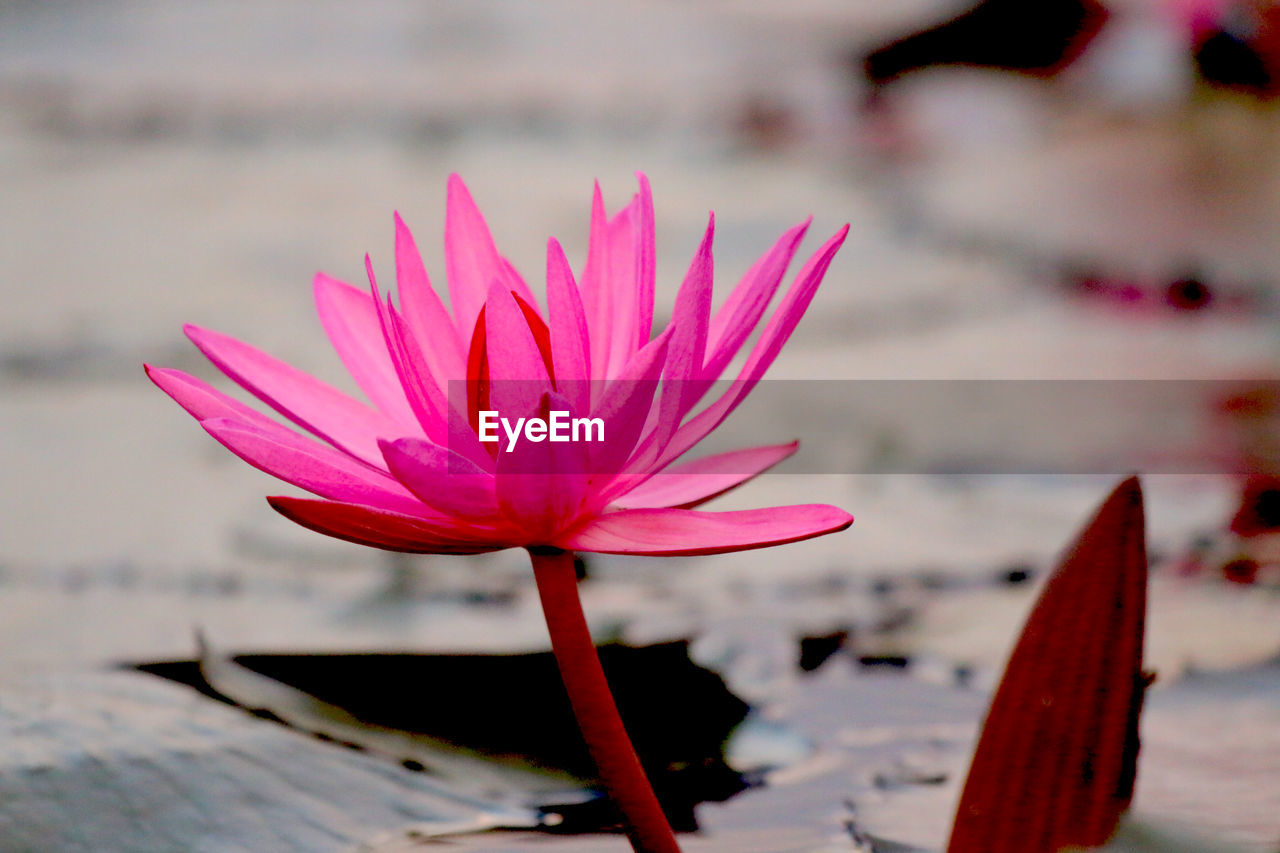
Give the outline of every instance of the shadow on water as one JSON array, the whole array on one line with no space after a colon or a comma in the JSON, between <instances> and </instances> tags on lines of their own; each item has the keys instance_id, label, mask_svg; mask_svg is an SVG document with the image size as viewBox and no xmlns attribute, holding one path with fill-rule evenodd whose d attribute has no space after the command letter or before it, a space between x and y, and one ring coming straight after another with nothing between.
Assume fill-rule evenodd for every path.
<instances>
[{"instance_id":1,"label":"shadow on water","mask_svg":"<svg viewBox=\"0 0 1280 853\"><path fill-rule=\"evenodd\" d=\"M507 655L389 654L286 655L261 654L237 656L229 662L341 710L373 732L421 736L494 761L510 761L587 780L593 779L593 764L579 735L551 653ZM725 763L724 744L751 708L728 690L720 676L691 662L686 641L639 647L612 644L600 647L601 661L638 754L673 825L679 832L697 829L693 808L700 802L725 800L749 786L748 778ZM210 683L207 659L142 664L138 669L191 687L212 698L249 708L262 716L289 720L289 714L243 696L230 697ZM617 826L618 818L605 797L594 797L567 804L543 803L542 810L563 818L550 831L571 833L594 832ZM433 772L428 760L401 757L401 763L409 769ZM350 747L364 748L357 736L337 738Z\"/></svg>"}]
</instances>

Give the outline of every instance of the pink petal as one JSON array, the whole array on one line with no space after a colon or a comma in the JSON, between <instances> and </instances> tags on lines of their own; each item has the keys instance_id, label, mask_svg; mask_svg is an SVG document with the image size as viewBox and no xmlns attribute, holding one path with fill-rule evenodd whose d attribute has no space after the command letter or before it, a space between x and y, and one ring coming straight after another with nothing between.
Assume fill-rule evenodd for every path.
<instances>
[{"instance_id":1,"label":"pink petal","mask_svg":"<svg viewBox=\"0 0 1280 853\"><path fill-rule=\"evenodd\" d=\"M553 239L548 242L547 257L547 295L552 357L557 391L566 396L575 412L589 411L591 391L590 343L582 299L568 262L559 243Z\"/></svg>"},{"instance_id":2,"label":"pink petal","mask_svg":"<svg viewBox=\"0 0 1280 853\"><path fill-rule=\"evenodd\" d=\"M586 316L590 332L590 361L597 378L613 378L640 347L647 343L652 332L655 258L653 210L649 183L643 174L639 174L640 192L611 219L607 219L598 183L594 186L588 257L582 278L582 291Z\"/></svg>"},{"instance_id":3,"label":"pink petal","mask_svg":"<svg viewBox=\"0 0 1280 853\"><path fill-rule=\"evenodd\" d=\"M408 324L392 306L389 297L384 303L380 296L371 263L366 256L366 266L388 349L415 416L429 440L435 444L446 446L489 471L493 461L470 428L465 412L465 385L463 381L452 382L444 389L433 375L416 338Z\"/></svg>"},{"instance_id":4,"label":"pink petal","mask_svg":"<svg viewBox=\"0 0 1280 853\"><path fill-rule=\"evenodd\" d=\"M498 253L487 225L461 178L455 174L449 177L447 195L445 237L446 272L456 328L461 340L469 340L481 308L492 285L497 281L507 291L514 291L530 305L538 304L524 283Z\"/></svg>"},{"instance_id":5,"label":"pink petal","mask_svg":"<svg viewBox=\"0 0 1280 853\"><path fill-rule=\"evenodd\" d=\"M722 423L741 402L762 377L787 341L810 303L832 259L848 234L847 224L810 258L765 328L735 381L721 397L678 429L674 437L654 466L659 469L678 458Z\"/></svg>"},{"instance_id":6,"label":"pink petal","mask_svg":"<svg viewBox=\"0 0 1280 853\"><path fill-rule=\"evenodd\" d=\"M376 467L382 462L377 447L378 437L398 437L405 431L388 417L333 387L289 365L229 336L188 324L184 329L189 338L223 373L286 417L337 447Z\"/></svg>"},{"instance_id":7,"label":"pink petal","mask_svg":"<svg viewBox=\"0 0 1280 853\"><path fill-rule=\"evenodd\" d=\"M391 473L423 502L446 515L470 519L493 520L497 514L494 475L446 448L415 439L402 439L395 442L383 442L381 447Z\"/></svg>"},{"instance_id":8,"label":"pink petal","mask_svg":"<svg viewBox=\"0 0 1280 853\"><path fill-rule=\"evenodd\" d=\"M625 508L656 508L669 507L690 508L710 500L752 479L795 453L799 442L737 450L696 459L667 469L653 476L637 488L620 497L615 503Z\"/></svg>"},{"instance_id":9,"label":"pink petal","mask_svg":"<svg viewBox=\"0 0 1280 853\"><path fill-rule=\"evenodd\" d=\"M639 196L637 196L608 223L607 236L606 265L599 285L607 291L608 314L600 319L610 327L606 359L592 364L607 365L605 376L613 376L639 348L640 299L642 291L637 280L640 262Z\"/></svg>"},{"instance_id":10,"label":"pink petal","mask_svg":"<svg viewBox=\"0 0 1280 853\"><path fill-rule=\"evenodd\" d=\"M292 432L261 413L215 389L201 380L180 370L169 368L156 368L149 365L143 365L148 377L192 416L201 421L212 418L227 417L236 418L269 429L274 428L288 432Z\"/></svg>"},{"instance_id":11,"label":"pink petal","mask_svg":"<svg viewBox=\"0 0 1280 853\"><path fill-rule=\"evenodd\" d=\"M718 378L734 357L755 328L773 297L811 221L807 220L784 233L774 246L753 265L711 320L708 338L708 355L703 371L704 377L711 380Z\"/></svg>"},{"instance_id":12,"label":"pink petal","mask_svg":"<svg viewBox=\"0 0 1280 853\"><path fill-rule=\"evenodd\" d=\"M705 356L714 274L712 247L715 221L712 213L703 238L678 293L670 326L674 328L663 373L663 390L651 454L660 453L688 411L702 394L700 387L702 380L701 372Z\"/></svg>"},{"instance_id":13,"label":"pink petal","mask_svg":"<svg viewBox=\"0 0 1280 853\"><path fill-rule=\"evenodd\" d=\"M442 444L448 442L447 402L438 382L431 374L425 359L412 334L391 305L389 295L385 303L380 292L370 258L366 255L365 262L371 290L371 297L377 308L379 320L386 347L415 418L428 438L435 443Z\"/></svg>"},{"instance_id":14,"label":"pink petal","mask_svg":"<svg viewBox=\"0 0 1280 853\"><path fill-rule=\"evenodd\" d=\"M752 549L797 541L845 529L853 522L852 516L833 506L814 504L718 513L684 509L624 509L598 516L553 544L566 549L605 553L663 555L669 556L710 554Z\"/></svg>"},{"instance_id":15,"label":"pink petal","mask_svg":"<svg viewBox=\"0 0 1280 853\"><path fill-rule=\"evenodd\" d=\"M543 357L528 321L510 291L495 281L490 290L484 314L490 385L490 404L501 416L513 419L532 415L536 412L544 394L553 389Z\"/></svg>"},{"instance_id":16,"label":"pink petal","mask_svg":"<svg viewBox=\"0 0 1280 853\"><path fill-rule=\"evenodd\" d=\"M603 419L605 426L605 441L591 445L590 471L594 474L602 473L611 474L619 472L632 453L648 420L666 358L673 327L669 326L664 332L636 353L619 375L603 385L600 399L591 411L591 417Z\"/></svg>"},{"instance_id":17,"label":"pink petal","mask_svg":"<svg viewBox=\"0 0 1280 853\"><path fill-rule=\"evenodd\" d=\"M651 339L655 297L656 261L656 235L654 209L650 184L646 175L638 171L637 178L640 184L637 239L639 243L636 253L636 291L638 322L637 321L635 349L643 347Z\"/></svg>"},{"instance_id":18,"label":"pink petal","mask_svg":"<svg viewBox=\"0 0 1280 853\"><path fill-rule=\"evenodd\" d=\"M395 216L395 246L397 282L401 305L407 322L420 346L431 373L441 383L465 379L465 356L462 341L452 319L432 286L411 233L397 212Z\"/></svg>"},{"instance_id":19,"label":"pink petal","mask_svg":"<svg viewBox=\"0 0 1280 853\"><path fill-rule=\"evenodd\" d=\"M600 379L608 378L609 339L612 331L612 291L605 282L608 264L608 234L609 224L598 180L593 186L593 193L587 258L581 279L581 292L590 338L589 362Z\"/></svg>"},{"instance_id":20,"label":"pink petal","mask_svg":"<svg viewBox=\"0 0 1280 853\"><path fill-rule=\"evenodd\" d=\"M417 422L407 400L388 351L379 320L377 307L369 294L323 274L317 274L314 281L314 295L320 320L337 353L358 385L381 411L401 424L416 426Z\"/></svg>"},{"instance_id":21,"label":"pink petal","mask_svg":"<svg viewBox=\"0 0 1280 853\"><path fill-rule=\"evenodd\" d=\"M325 498L374 506L414 516L434 515L400 484L384 473L376 471L346 455L284 429L269 432L242 421L228 418L213 418L200 422L210 435L242 459L262 471Z\"/></svg>"},{"instance_id":22,"label":"pink petal","mask_svg":"<svg viewBox=\"0 0 1280 853\"><path fill-rule=\"evenodd\" d=\"M342 540L393 551L414 553L457 554L477 554L511 547L507 542L475 535L479 532L467 526L431 522L424 519L355 504L277 496L267 498L270 505L287 518L304 527Z\"/></svg>"}]
</instances>

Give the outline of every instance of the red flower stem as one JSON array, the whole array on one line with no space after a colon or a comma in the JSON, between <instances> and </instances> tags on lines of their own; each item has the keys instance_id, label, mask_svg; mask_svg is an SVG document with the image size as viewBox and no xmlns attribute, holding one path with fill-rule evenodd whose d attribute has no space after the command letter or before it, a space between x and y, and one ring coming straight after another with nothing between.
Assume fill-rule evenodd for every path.
<instances>
[{"instance_id":1,"label":"red flower stem","mask_svg":"<svg viewBox=\"0 0 1280 853\"><path fill-rule=\"evenodd\" d=\"M556 660L577 721L604 786L626 822L632 848L639 853L679 853L679 846L652 789L624 727L606 680L581 607L572 553L554 548L529 548L534 573Z\"/></svg>"}]
</instances>

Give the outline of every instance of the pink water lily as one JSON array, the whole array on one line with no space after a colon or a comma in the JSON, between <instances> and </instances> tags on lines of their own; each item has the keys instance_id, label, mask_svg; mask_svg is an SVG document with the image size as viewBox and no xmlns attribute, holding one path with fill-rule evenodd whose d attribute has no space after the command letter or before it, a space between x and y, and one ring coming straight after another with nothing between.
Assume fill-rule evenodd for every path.
<instances>
[{"instance_id":1,"label":"pink water lily","mask_svg":"<svg viewBox=\"0 0 1280 853\"><path fill-rule=\"evenodd\" d=\"M627 554L704 554L781 544L841 529L852 519L834 506L810 505L715 513L692 508L764 471L796 451L795 443L752 448L681 463L677 461L728 417L767 370L808 306L848 227L838 232L809 259L768 321L740 371L723 395L695 411L706 390L725 370L761 322L808 225L791 228L754 265L718 310L712 313L712 220L678 293L672 323L654 337L654 216L648 182L625 209L608 219L597 186L592 209L589 253L578 284L557 241L548 242L545 312L517 271L497 252L487 227L460 178L449 181L445 253L451 313L433 289L411 234L397 215L395 253L400 305L381 295L370 264L371 292L320 274L314 284L320 322L371 406L232 337L195 326L185 328L190 339L228 377L318 441L266 417L180 370L148 368L151 379L191 413L212 436L249 464L322 498L273 497L271 506L303 526L346 540L402 552L475 553L528 545ZM476 385L488 385L490 408L523 417L550 407L606 421L606 441L599 446L520 443L513 449L480 443L475 432Z\"/></svg>"},{"instance_id":2,"label":"pink water lily","mask_svg":"<svg viewBox=\"0 0 1280 853\"><path fill-rule=\"evenodd\" d=\"M501 256L465 185L455 174L449 180L445 245L450 311L432 287L413 238L397 215L395 248L399 306L381 292L368 259L369 292L319 274L314 291L322 325L368 404L229 336L190 325L189 339L229 378L303 431L292 429L179 370L146 367L151 379L196 418L215 439L252 465L320 498L269 497L272 507L303 526L348 541L402 552L472 554L520 546L529 549L556 659L585 739L637 851L679 850L622 725L596 658L577 594L571 551L659 555L710 554L787 543L843 529L853 518L836 506L806 505L711 513L693 508L767 470L796 451L796 443L757 447L681 462L684 455L728 417L769 368L809 305L849 226L840 230L806 262L750 348L734 381L708 404L700 405L764 318L809 223L793 226L753 265L719 309L713 312L712 218L677 295L672 322L654 336L655 218L647 179L626 208L607 218L598 186L593 199L588 257L577 279L556 240L548 242L545 311L515 268ZM599 441L485 441L482 422L491 411L513 420L599 419Z\"/></svg>"}]
</instances>

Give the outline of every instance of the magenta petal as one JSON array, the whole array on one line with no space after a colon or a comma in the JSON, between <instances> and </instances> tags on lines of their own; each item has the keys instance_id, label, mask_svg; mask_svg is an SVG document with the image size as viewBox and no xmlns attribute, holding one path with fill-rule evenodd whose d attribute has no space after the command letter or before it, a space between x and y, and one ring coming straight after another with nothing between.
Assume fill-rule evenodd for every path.
<instances>
[{"instance_id":1,"label":"magenta petal","mask_svg":"<svg viewBox=\"0 0 1280 853\"><path fill-rule=\"evenodd\" d=\"M810 258L765 328L735 381L722 396L679 428L671 442L653 467L660 469L681 456L723 422L741 402L762 377L794 330L811 301L836 252L849 232L847 224Z\"/></svg>"},{"instance_id":2,"label":"magenta petal","mask_svg":"<svg viewBox=\"0 0 1280 853\"><path fill-rule=\"evenodd\" d=\"M557 390L567 398L574 410L585 413L590 408L590 346L583 302L568 262L559 243L553 239L548 242L547 255L547 291L550 341Z\"/></svg>"},{"instance_id":3,"label":"magenta petal","mask_svg":"<svg viewBox=\"0 0 1280 853\"><path fill-rule=\"evenodd\" d=\"M384 300L379 290L371 259L366 255L365 262L371 290L371 297L377 307L379 319L385 343L412 412L427 437L435 443L446 443L448 438L445 395L429 368L423 355L407 325L391 305L389 296Z\"/></svg>"},{"instance_id":4,"label":"magenta petal","mask_svg":"<svg viewBox=\"0 0 1280 853\"><path fill-rule=\"evenodd\" d=\"M711 554L744 550L794 542L847 528L854 521L851 515L833 506L812 504L718 513L684 509L625 509L598 516L553 544L566 549L605 553L669 556Z\"/></svg>"},{"instance_id":5,"label":"magenta petal","mask_svg":"<svg viewBox=\"0 0 1280 853\"><path fill-rule=\"evenodd\" d=\"M753 265L710 321L707 357L703 370L703 376L713 381L724 371L755 328L773 297L807 230L811 219L786 231L772 248Z\"/></svg>"},{"instance_id":6,"label":"magenta petal","mask_svg":"<svg viewBox=\"0 0 1280 853\"><path fill-rule=\"evenodd\" d=\"M320 320L337 353L358 385L381 411L402 424L416 425L416 420L407 400L388 351L378 316L378 310L370 294L323 274L317 274L314 281L314 295Z\"/></svg>"},{"instance_id":7,"label":"magenta petal","mask_svg":"<svg viewBox=\"0 0 1280 853\"><path fill-rule=\"evenodd\" d=\"M712 248L715 220L711 214L704 236L678 293L670 327L674 328L663 373L663 387L659 413L651 453L660 453L691 407L702 394L700 387L702 380L701 373L705 356L714 276Z\"/></svg>"},{"instance_id":8,"label":"magenta petal","mask_svg":"<svg viewBox=\"0 0 1280 853\"><path fill-rule=\"evenodd\" d=\"M690 508L706 502L752 479L795 453L799 442L737 450L696 459L667 469L655 475L616 501L618 506L626 508L660 508L667 507Z\"/></svg>"},{"instance_id":9,"label":"magenta petal","mask_svg":"<svg viewBox=\"0 0 1280 853\"><path fill-rule=\"evenodd\" d=\"M237 418L269 429L274 427L289 432L287 427L282 426L265 415L226 395L194 376L173 368L156 368L145 364L146 375L160 388L196 419L201 421L212 418L226 417Z\"/></svg>"},{"instance_id":10,"label":"magenta petal","mask_svg":"<svg viewBox=\"0 0 1280 853\"><path fill-rule=\"evenodd\" d=\"M392 474L424 503L447 515L464 518L493 520L497 510L494 476L450 450L421 440L403 439L394 442L382 442L382 451Z\"/></svg>"},{"instance_id":11,"label":"magenta petal","mask_svg":"<svg viewBox=\"0 0 1280 853\"><path fill-rule=\"evenodd\" d=\"M490 404L503 417L514 418L530 416L535 413L544 396L552 387L545 363L527 319L509 290L497 282L492 285L485 309L485 327L490 383Z\"/></svg>"},{"instance_id":12,"label":"magenta petal","mask_svg":"<svg viewBox=\"0 0 1280 853\"><path fill-rule=\"evenodd\" d=\"M651 187L646 175L638 172L637 177L640 186L639 197L636 261L636 297L638 309L635 349L642 347L651 339L654 308L656 272L656 238L655 219Z\"/></svg>"},{"instance_id":13,"label":"magenta petal","mask_svg":"<svg viewBox=\"0 0 1280 853\"><path fill-rule=\"evenodd\" d=\"M513 276L511 268L499 254L487 225L461 178L454 173L448 180L445 235L446 272L456 328L462 341L469 340L481 308L484 304L491 285L498 281L507 291L514 291L530 305L537 304L524 282L517 276Z\"/></svg>"},{"instance_id":14,"label":"magenta petal","mask_svg":"<svg viewBox=\"0 0 1280 853\"><path fill-rule=\"evenodd\" d=\"M602 324L610 328L603 360L592 363L606 365L606 376L613 377L639 348L640 294L637 277L639 271L641 242L639 220L640 201L637 195L628 205L611 219L607 228L606 263L600 285L608 292L603 304L608 312L601 317Z\"/></svg>"},{"instance_id":15,"label":"magenta petal","mask_svg":"<svg viewBox=\"0 0 1280 853\"><path fill-rule=\"evenodd\" d=\"M381 455L377 448L378 437L399 437L404 430L386 416L333 387L232 337L188 324L184 329L191 340L223 373L286 417L332 444L374 466L381 465Z\"/></svg>"},{"instance_id":16,"label":"magenta petal","mask_svg":"<svg viewBox=\"0 0 1280 853\"><path fill-rule=\"evenodd\" d=\"M673 328L669 326L664 332L640 350L615 379L604 384L600 399L591 410L591 417L602 419L606 426L604 442L591 445L590 471L594 474L613 474L622 471L624 463L629 459L649 419L655 395L666 359Z\"/></svg>"},{"instance_id":17,"label":"magenta petal","mask_svg":"<svg viewBox=\"0 0 1280 853\"><path fill-rule=\"evenodd\" d=\"M225 418L202 420L201 425L218 441L242 459L262 471L325 498L368 505L416 516L429 516L434 514L394 479L330 448L286 430L269 432L244 422Z\"/></svg>"},{"instance_id":18,"label":"magenta petal","mask_svg":"<svg viewBox=\"0 0 1280 853\"><path fill-rule=\"evenodd\" d=\"M431 373L441 383L465 379L465 349L451 318L430 282L419 252L410 231L397 212L395 216L395 249L397 282L401 305L408 325L421 347Z\"/></svg>"},{"instance_id":19,"label":"magenta petal","mask_svg":"<svg viewBox=\"0 0 1280 853\"><path fill-rule=\"evenodd\" d=\"M477 554L511 547L506 542L478 537L472 529L447 523L433 523L427 520L361 505L319 500L273 496L266 499L274 509L301 526L342 540L393 551L414 553L455 554Z\"/></svg>"},{"instance_id":20,"label":"magenta petal","mask_svg":"<svg viewBox=\"0 0 1280 853\"><path fill-rule=\"evenodd\" d=\"M597 379L613 378L641 346L647 343L652 332L655 255L652 198L647 178L638 174L641 189L631 202L611 219L607 218L598 182L594 189L587 263L581 281L585 312L590 332L590 362Z\"/></svg>"},{"instance_id":21,"label":"magenta petal","mask_svg":"<svg viewBox=\"0 0 1280 853\"><path fill-rule=\"evenodd\" d=\"M606 245L607 217L598 180L593 186L587 259L580 280L580 289L590 336L590 363L594 365L600 378L605 378L608 352L607 342L609 328L601 319L601 315L607 313L601 303L606 293L601 283L607 251Z\"/></svg>"}]
</instances>

